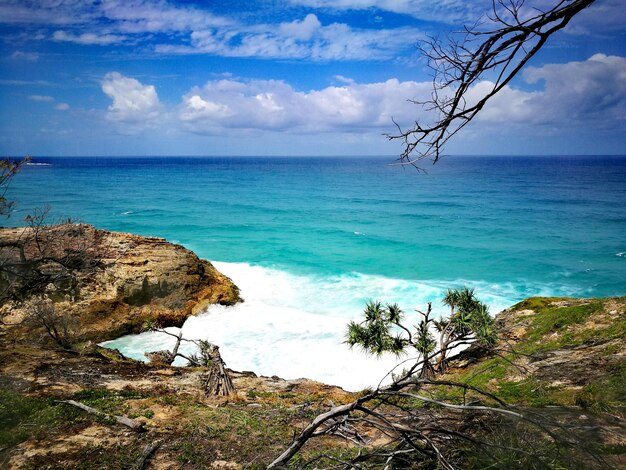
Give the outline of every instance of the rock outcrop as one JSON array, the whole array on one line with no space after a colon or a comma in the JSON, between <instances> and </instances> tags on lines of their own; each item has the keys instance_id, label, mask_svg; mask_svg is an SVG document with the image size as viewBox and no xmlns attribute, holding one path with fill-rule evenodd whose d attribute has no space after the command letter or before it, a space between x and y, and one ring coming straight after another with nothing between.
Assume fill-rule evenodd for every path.
<instances>
[{"instance_id":1,"label":"rock outcrop","mask_svg":"<svg viewBox=\"0 0 626 470\"><path fill-rule=\"evenodd\" d=\"M240 300L238 288L207 261L199 259L194 253L179 245L169 243L165 239L99 230L86 224L66 224L47 227L36 237L33 228L0 229L0 237L3 247L0 254L4 260L18 259L20 250L10 248L11 242L20 242L27 259L38 259L47 256L68 258L68 253L76 259L70 259L76 266L70 279L61 278L63 282L53 288L44 286L40 291L55 301L56 310L69 314L75 321L74 339L100 341L139 331L151 322L166 326L180 326L188 316L198 313L211 304L232 305ZM28 297L18 305L6 301L2 309L6 321L17 320L24 316L28 303ZM41 270L54 270L56 266L43 263Z\"/></svg>"},{"instance_id":2,"label":"rock outcrop","mask_svg":"<svg viewBox=\"0 0 626 470\"><path fill-rule=\"evenodd\" d=\"M626 376L626 297L598 299L546 298L537 297L528 299L498 314L495 319L499 340L494 350L487 351L472 346L451 361L450 375L490 391L509 403L533 406L559 405L564 406L586 406L591 403L601 403L600 407L623 407L624 387Z\"/></svg>"}]
</instances>

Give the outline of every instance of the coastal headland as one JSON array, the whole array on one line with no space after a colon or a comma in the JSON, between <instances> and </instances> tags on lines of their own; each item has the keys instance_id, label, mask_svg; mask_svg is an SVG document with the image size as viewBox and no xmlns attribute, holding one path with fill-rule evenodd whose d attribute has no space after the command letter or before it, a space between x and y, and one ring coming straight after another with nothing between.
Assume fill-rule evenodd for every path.
<instances>
[{"instance_id":1,"label":"coastal headland","mask_svg":"<svg viewBox=\"0 0 626 470\"><path fill-rule=\"evenodd\" d=\"M134 361L94 343L142 330L147 325L180 326L186 318L214 303L229 305L241 301L236 285L189 250L161 239L99 230L87 225L71 225L46 234L56 241L47 245L48 254L75 248L88 260L73 284L54 300L56 309L73 317L72 349L58 348L43 328L25 320L32 298L2 305L4 320L0 349L0 466L7 468L265 468L316 415L359 395L306 379L283 380L278 377L259 377L252 372L231 372L237 394L229 397L206 397L199 385L204 371L196 367L178 367ZM625 464L624 401L626 361L626 297L600 299L530 298L496 315L499 341L491 351L471 347L452 360L446 379L465 382L523 410L550 415L554 420L582 435L598 459L579 463L588 468L618 468ZM371 448L385 444L385 436L360 429L364 442L328 436L310 442L294 465L323 454L339 459L356 453L360 447ZM69 400L78 401L111 416L123 415L142 422L145 431L137 434L105 417L87 414L65 403ZM35 256L36 237L24 236L23 229L1 229L2 242L26 240L24 256ZM81 235L81 247L62 241L64 236ZM436 411L445 420L458 419L458 414ZM474 400L471 390L458 399ZM478 468L482 462L472 455L474 464ZM432 390L434 398L442 391Z\"/></svg>"},{"instance_id":2,"label":"coastal headland","mask_svg":"<svg viewBox=\"0 0 626 470\"><path fill-rule=\"evenodd\" d=\"M19 323L32 297L43 294L53 299L56 307L72 317L75 322L74 340L99 342L140 331L150 324L165 326L181 326L190 315L201 312L210 304L231 305L240 301L239 290L229 279L214 268L210 262L200 259L190 250L157 237L145 237L131 234L101 230L85 224L63 224L47 227L35 235L35 229L13 228L0 230L0 237L3 241L3 259L18 259L22 249L27 260L36 262L46 258L67 259L68 253L77 253L72 279L59 288L44 286L34 295L21 298L19 304L7 303L1 307L6 323ZM46 265L43 261L42 270L61 270L55 265ZM33 334L29 327L28 334Z\"/></svg>"}]
</instances>

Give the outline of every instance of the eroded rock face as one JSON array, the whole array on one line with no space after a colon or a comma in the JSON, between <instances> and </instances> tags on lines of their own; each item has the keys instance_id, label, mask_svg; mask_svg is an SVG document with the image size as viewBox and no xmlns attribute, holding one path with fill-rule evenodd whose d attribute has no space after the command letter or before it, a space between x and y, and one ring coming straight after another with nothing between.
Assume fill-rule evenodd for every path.
<instances>
[{"instance_id":1,"label":"eroded rock face","mask_svg":"<svg viewBox=\"0 0 626 470\"><path fill-rule=\"evenodd\" d=\"M46 251L57 256L79 249L84 260L79 263L76 278L67 289L49 288L46 294L55 301L56 310L68 312L79 321L75 339L100 341L139 331L149 322L158 322L161 326L181 325L188 316L198 313L211 304L231 305L241 300L238 289L228 278L219 272L207 261L200 259L191 251L160 238L140 236L96 229L90 225L74 224L49 227L44 234ZM24 249L27 256L39 256L31 229L0 229L0 237L5 245L10 240L28 240ZM17 320L24 315L24 307L6 302L1 309ZM19 256L18 250L4 248L1 254L5 259Z\"/></svg>"},{"instance_id":2,"label":"eroded rock face","mask_svg":"<svg viewBox=\"0 0 626 470\"><path fill-rule=\"evenodd\" d=\"M481 364L488 364L487 360L502 357L507 359L502 363L500 376L492 379L493 391L497 392L502 383L512 384L532 381L555 390L555 400L562 399L564 405L575 404L584 398L584 387L606 388L613 386L607 380L621 380L626 359L626 346L623 335L626 324L626 297L598 299L544 298L537 297L528 299L499 313L495 318L499 341L493 351L474 346L462 352L450 362L452 373L480 370ZM557 397L556 390L563 396Z\"/></svg>"}]
</instances>

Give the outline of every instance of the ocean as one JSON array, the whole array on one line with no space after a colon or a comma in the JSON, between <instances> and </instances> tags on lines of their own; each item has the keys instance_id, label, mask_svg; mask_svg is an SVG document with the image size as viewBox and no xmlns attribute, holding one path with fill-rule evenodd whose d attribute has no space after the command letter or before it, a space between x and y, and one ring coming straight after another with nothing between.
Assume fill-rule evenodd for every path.
<instances>
[{"instance_id":1,"label":"ocean","mask_svg":"<svg viewBox=\"0 0 626 470\"><path fill-rule=\"evenodd\" d=\"M398 361L395 357L372 358L343 344L346 323L360 316L367 299L396 302L405 310L408 323L414 323L429 301L436 312L446 313L440 298L448 287L472 286L493 314L529 296L609 296L626 294L626 157L583 156L509 157L451 157L426 167L428 174L393 165L393 157L247 158L224 157L56 158L38 157L12 181L7 197L18 202L8 224L17 225L32 208L50 205L53 218L70 217L106 229L167 238L211 261L240 287L245 303L232 307L215 306L184 324L185 335L217 343L229 368L288 378L307 377L353 390L377 384ZM106 344L140 360L144 351L168 348L172 339L156 332L120 338Z\"/></svg>"}]
</instances>

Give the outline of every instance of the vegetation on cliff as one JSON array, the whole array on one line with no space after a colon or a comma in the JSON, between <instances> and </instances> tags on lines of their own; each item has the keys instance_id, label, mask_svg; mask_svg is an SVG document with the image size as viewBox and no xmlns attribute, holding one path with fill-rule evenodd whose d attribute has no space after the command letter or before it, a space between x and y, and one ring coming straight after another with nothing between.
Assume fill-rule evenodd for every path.
<instances>
[{"instance_id":1,"label":"vegetation on cliff","mask_svg":"<svg viewBox=\"0 0 626 470\"><path fill-rule=\"evenodd\" d=\"M0 349L0 381L3 395L0 407L0 460L4 466L31 468L129 468L136 464L148 444L158 443L158 447L144 463L148 468L265 468L314 417L361 396L305 380L291 381L258 377L251 373L232 373L237 394L228 398L206 397L200 388L204 370L144 364L125 359L111 351L93 348L79 355L60 350L41 349L17 339L14 346L5 341ZM530 298L495 317L499 339L494 350L471 348L449 361L448 374L439 379L464 382L484 389L514 406L514 410L548 420L552 430L567 430L566 436L581 447L552 448L520 421L451 412L435 405L405 400L404 406L420 407L426 428L441 419L468 435L495 445L490 453L480 452L468 441L451 440L453 464L465 468L534 468L618 468L624 465L624 330L626 326L626 298L596 299L561 299ZM311 440L291 462L294 467L330 468L389 445L386 435L363 428L340 428L338 433ZM143 421L148 432L135 433L102 417L89 415L59 401L74 399L112 415L124 415ZM471 403L482 398L472 391L436 387L428 392L432 398ZM533 464L529 457L506 450L520 445L541 453L547 465ZM424 461L405 464L418 468L431 465Z\"/></svg>"}]
</instances>

